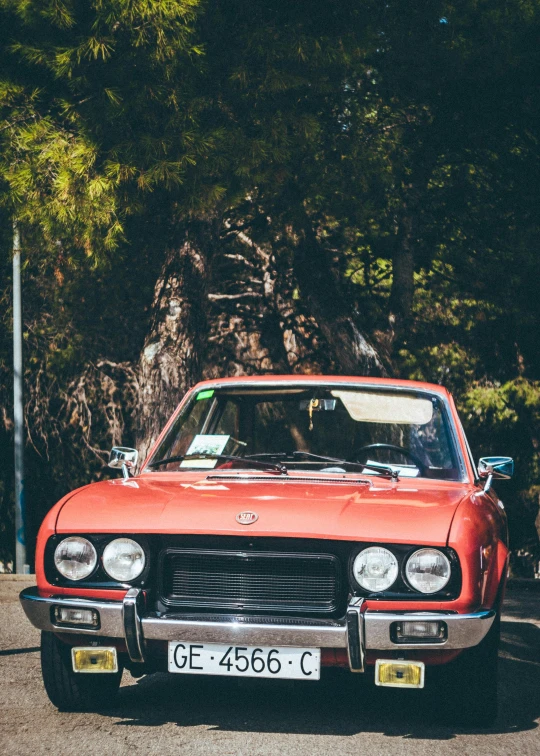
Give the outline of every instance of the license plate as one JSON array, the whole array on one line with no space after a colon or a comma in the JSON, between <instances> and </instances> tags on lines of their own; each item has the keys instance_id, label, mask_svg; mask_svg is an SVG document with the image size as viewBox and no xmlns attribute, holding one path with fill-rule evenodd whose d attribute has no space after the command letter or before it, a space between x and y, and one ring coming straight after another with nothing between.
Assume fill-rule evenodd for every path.
<instances>
[{"instance_id":1,"label":"license plate","mask_svg":"<svg viewBox=\"0 0 540 756\"><path fill-rule=\"evenodd\" d=\"M243 647L209 643L202 644L169 642L168 667L169 671L174 673L291 679L320 680L320 649L312 648L303 648L255 646Z\"/></svg>"}]
</instances>

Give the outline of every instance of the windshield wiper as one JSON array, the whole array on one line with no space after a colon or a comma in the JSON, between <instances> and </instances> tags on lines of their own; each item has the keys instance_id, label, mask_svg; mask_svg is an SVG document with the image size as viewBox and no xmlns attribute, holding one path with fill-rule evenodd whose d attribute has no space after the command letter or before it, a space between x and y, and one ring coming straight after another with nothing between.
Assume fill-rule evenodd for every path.
<instances>
[{"instance_id":1,"label":"windshield wiper","mask_svg":"<svg viewBox=\"0 0 540 756\"><path fill-rule=\"evenodd\" d=\"M245 456L252 458L256 458L265 457L279 459L284 459L292 457L303 457L322 461L351 466L357 468L372 470L378 473L382 476L397 480L399 476L398 471L394 470L390 465L365 463L330 457L303 451L294 451L290 453L284 452L271 452L248 455Z\"/></svg>"},{"instance_id":2,"label":"windshield wiper","mask_svg":"<svg viewBox=\"0 0 540 756\"><path fill-rule=\"evenodd\" d=\"M189 455L180 455L162 459L151 462L147 467L153 467L175 462L179 462L191 460L202 460L206 459L213 460L217 460L236 461L246 463L251 466L277 473L287 475L288 473L287 468L281 464L274 464L269 462L259 461L245 457L233 455L217 454L191 454Z\"/></svg>"},{"instance_id":3,"label":"windshield wiper","mask_svg":"<svg viewBox=\"0 0 540 756\"><path fill-rule=\"evenodd\" d=\"M361 462L356 462L348 460L335 458L327 456L317 455L309 452L299 451L294 451L292 454L293 457L305 457L318 460L357 467L365 468L376 471L380 474L394 479L398 479L398 474L390 465L365 463Z\"/></svg>"},{"instance_id":4,"label":"windshield wiper","mask_svg":"<svg viewBox=\"0 0 540 756\"><path fill-rule=\"evenodd\" d=\"M285 452L266 452L262 453L258 453L245 455L245 459L275 458L276 459L285 459L291 456L291 453Z\"/></svg>"}]
</instances>

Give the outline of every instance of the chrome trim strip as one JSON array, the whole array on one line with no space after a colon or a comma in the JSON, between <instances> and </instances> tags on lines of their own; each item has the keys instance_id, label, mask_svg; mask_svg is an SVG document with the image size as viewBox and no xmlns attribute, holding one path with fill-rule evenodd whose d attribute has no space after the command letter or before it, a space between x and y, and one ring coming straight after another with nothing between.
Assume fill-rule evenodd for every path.
<instances>
[{"instance_id":1,"label":"chrome trim strip","mask_svg":"<svg viewBox=\"0 0 540 756\"><path fill-rule=\"evenodd\" d=\"M354 598L348 607L346 616L347 622L347 646L350 671L359 673L364 672L365 649L364 616L362 606L364 602L364 598Z\"/></svg>"},{"instance_id":2,"label":"chrome trim strip","mask_svg":"<svg viewBox=\"0 0 540 756\"><path fill-rule=\"evenodd\" d=\"M206 480L216 481L225 480L229 482L244 483L251 483L258 481L281 483L298 483L320 485L330 485L334 486L339 484L352 486L359 485L366 485L371 486L373 482L371 480L359 478L347 478L342 473L340 477L330 478L310 477L306 474L300 475L288 474L287 477L275 477L262 476L256 472L252 474L248 472L239 470L238 474L220 474L217 472L207 476Z\"/></svg>"},{"instance_id":3,"label":"chrome trim strip","mask_svg":"<svg viewBox=\"0 0 540 756\"><path fill-rule=\"evenodd\" d=\"M496 614L494 610L465 614L454 614L442 612L391 612L363 611L363 604L351 603L347 612L358 618L359 655L368 650L431 649L462 649L479 644L492 626ZM265 624L262 617L260 623L243 623L224 621L206 621L149 616L140 618L140 604L136 609L139 622L136 637L144 657L143 640L168 640L256 645L329 648L349 648L349 624L322 625ZM119 601L97 601L68 597L39 597L36 587L23 590L20 595L20 601L29 620L38 629L55 632L67 632L90 636L127 639L124 622L123 603ZM445 621L449 635L444 642L399 644L391 642L390 629L392 623L406 620L413 621ZM60 626L53 624L51 609L56 605L95 609L99 612L101 624L100 630ZM356 663L354 653L351 669L358 670ZM141 600L132 598L136 603Z\"/></svg>"},{"instance_id":4,"label":"chrome trim strip","mask_svg":"<svg viewBox=\"0 0 540 756\"><path fill-rule=\"evenodd\" d=\"M141 590L137 588L131 588L127 592L122 603L122 614L125 640L129 656L132 662L142 663L145 661L144 654L144 638L142 630L139 609L142 605L144 598Z\"/></svg>"},{"instance_id":5,"label":"chrome trim strip","mask_svg":"<svg viewBox=\"0 0 540 756\"><path fill-rule=\"evenodd\" d=\"M344 625L322 627L315 626L264 624L261 617L261 624L248 624L229 622L198 622L161 618L143 618L142 623L144 635L146 639L171 640L194 642L213 642L234 645L250 645L328 648L347 648L347 633Z\"/></svg>"}]
</instances>

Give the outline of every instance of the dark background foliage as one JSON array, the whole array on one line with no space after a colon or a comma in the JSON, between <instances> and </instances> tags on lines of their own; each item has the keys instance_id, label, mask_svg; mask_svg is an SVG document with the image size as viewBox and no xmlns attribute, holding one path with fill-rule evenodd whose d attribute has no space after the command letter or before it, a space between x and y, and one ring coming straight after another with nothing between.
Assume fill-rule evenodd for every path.
<instances>
[{"instance_id":1,"label":"dark background foliage","mask_svg":"<svg viewBox=\"0 0 540 756\"><path fill-rule=\"evenodd\" d=\"M0 78L0 303L0 561L12 558L11 227L17 217L23 236L24 337L29 548L45 511L67 490L103 476L107 450L114 442L146 449L186 389L202 376L298 372L391 375L442 383L454 392L475 454L506 453L516 458L517 478L499 486L509 513L515 572L531 575L540 558L538 540L540 373L539 141L540 11L535 0L348 2L260 0L92 0L0 0Z\"/></svg>"}]
</instances>

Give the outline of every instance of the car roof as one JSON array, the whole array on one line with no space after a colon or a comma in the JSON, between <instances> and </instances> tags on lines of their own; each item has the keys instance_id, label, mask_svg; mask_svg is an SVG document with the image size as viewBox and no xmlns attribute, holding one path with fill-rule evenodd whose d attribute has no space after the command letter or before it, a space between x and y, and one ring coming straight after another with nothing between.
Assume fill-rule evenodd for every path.
<instances>
[{"instance_id":1,"label":"car roof","mask_svg":"<svg viewBox=\"0 0 540 756\"><path fill-rule=\"evenodd\" d=\"M356 384L360 386L378 386L389 389L396 388L427 391L448 397L449 393L446 388L440 385L431 383L400 379L375 377L353 376L319 375L279 375L267 374L254 376L238 376L212 379L200 382L193 388L199 389L222 386L240 386L263 384L269 385L282 384L321 384Z\"/></svg>"}]
</instances>

